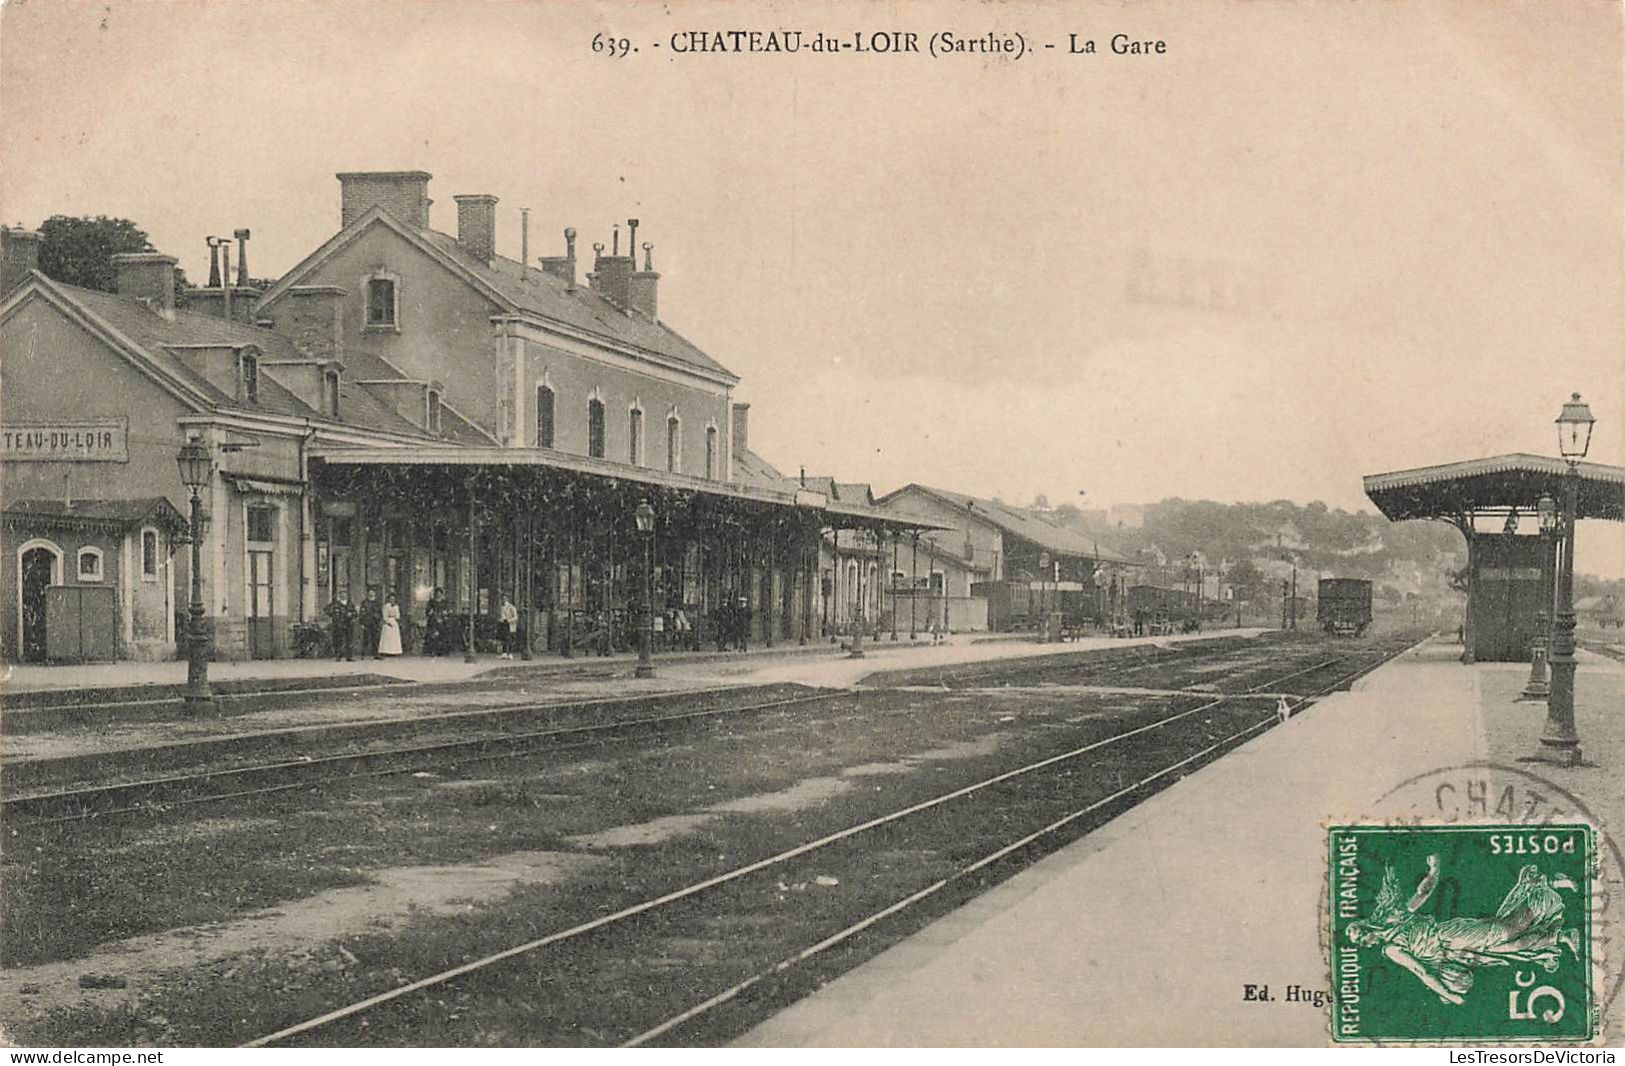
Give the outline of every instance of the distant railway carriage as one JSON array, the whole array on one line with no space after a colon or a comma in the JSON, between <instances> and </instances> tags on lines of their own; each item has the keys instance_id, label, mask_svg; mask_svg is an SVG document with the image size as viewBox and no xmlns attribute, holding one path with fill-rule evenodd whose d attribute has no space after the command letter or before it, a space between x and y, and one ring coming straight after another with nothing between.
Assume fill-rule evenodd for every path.
<instances>
[{"instance_id":1,"label":"distant railway carriage","mask_svg":"<svg viewBox=\"0 0 1625 1066\"><path fill-rule=\"evenodd\" d=\"M1317 620L1325 633L1362 636L1372 620L1372 584L1368 579L1324 578L1319 580Z\"/></svg>"}]
</instances>

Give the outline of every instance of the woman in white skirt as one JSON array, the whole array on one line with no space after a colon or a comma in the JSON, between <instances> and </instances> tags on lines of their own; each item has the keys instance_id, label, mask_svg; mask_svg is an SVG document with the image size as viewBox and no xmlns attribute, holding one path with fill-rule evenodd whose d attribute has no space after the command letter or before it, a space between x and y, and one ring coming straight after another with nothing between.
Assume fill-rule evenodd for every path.
<instances>
[{"instance_id":1,"label":"woman in white skirt","mask_svg":"<svg viewBox=\"0 0 1625 1066\"><path fill-rule=\"evenodd\" d=\"M382 612L382 623L377 651L380 656L401 656L402 646L400 621L401 613L396 596L391 593L386 599Z\"/></svg>"}]
</instances>

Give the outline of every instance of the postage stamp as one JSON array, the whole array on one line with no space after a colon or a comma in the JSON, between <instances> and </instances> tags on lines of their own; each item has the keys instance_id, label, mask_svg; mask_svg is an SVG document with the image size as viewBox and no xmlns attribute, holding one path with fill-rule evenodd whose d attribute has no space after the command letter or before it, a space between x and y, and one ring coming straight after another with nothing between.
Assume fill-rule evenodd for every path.
<instances>
[{"instance_id":1,"label":"postage stamp","mask_svg":"<svg viewBox=\"0 0 1625 1066\"><path fill-rule=\"evenodd\" d=\"M1597 870L1597 843L1594 828L1582 823L1508 825L1335 825L1328 827L1328 906L1332 972L1332 1036L1336 1042L1412 1043L1557 1042L1589 1040L1597 1026L1590 899Z\"/></svg>"}]
</instances>

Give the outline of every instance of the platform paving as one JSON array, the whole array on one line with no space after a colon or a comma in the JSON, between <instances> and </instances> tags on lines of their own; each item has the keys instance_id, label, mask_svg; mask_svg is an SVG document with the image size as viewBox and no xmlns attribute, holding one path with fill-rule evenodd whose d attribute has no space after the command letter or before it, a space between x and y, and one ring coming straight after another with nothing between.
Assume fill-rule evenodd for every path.
<instances>
[{"instance_id":1,"label":"platform paving","mask_svg":"<svg viewBox=\"0 0 1625 1066\"><path fill-rule=\"evenodd\" d=\"M1512 760L1536 746L1545 706L1512 703L1528 671L1512 664L1461 665L1458 645L1429 642L1165 790L1071 846L1064 848L780 1013L741 1038L744 1046L1318 1046L1327 1042L1328 1013L1306 1002L1287 1002L1287 987L1329 988L1320 935L1327 820L1413 811L1421 794L1410 779L1475 763ZM1625 727L1620 723L1625 666L1585 653L1579 675L1577 717L1589 765L1569 770L1533 767L1579 799L1608 827L1625 836ZM1246 984L1269 984L1271 1002L1244 1002ZM1622 1031L1620 996L1607 1015L1615 1041Z\"/></svg>"}]
</instances>

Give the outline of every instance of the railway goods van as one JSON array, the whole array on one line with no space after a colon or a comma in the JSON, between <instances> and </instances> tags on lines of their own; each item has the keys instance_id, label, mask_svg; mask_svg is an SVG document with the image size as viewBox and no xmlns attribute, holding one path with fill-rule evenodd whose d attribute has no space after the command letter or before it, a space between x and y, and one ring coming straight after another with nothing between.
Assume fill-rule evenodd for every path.
<instances>
[{"instance_id":1,"label":"railway goods van","mask_svg":"<svg viewBox=\"0 0 1625 1066\"><path fill-rule=\"evenodd\" d=\"M1362 636L1370 624L1372 617L1372 584L1369 580L1340 578L1323 578L1319 580L1317 620L1324 631L1330 634Z\"/></svg>"}]
</instances>

